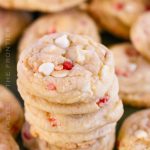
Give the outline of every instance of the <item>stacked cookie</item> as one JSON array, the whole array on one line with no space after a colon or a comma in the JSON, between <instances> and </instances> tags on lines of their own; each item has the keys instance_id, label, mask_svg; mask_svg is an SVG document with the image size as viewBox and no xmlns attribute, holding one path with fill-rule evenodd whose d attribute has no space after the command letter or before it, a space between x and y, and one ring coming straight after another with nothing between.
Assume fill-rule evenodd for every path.
<instances>
[{"instance_id":1,"label":"stacked cookie","mask_svg":"<svg viewBox=\"0 0 150 150\"><path fill-rule=\"evenodd\" d=\"M89 150L112 149L114 141L114 136L116 124L122 115L123 111L122 103L118 96L118 81L114 72L114 63L112 53L103 46L95 42L91 39L85 36L74 35L67 33L58 33L45 36L37 42L25 50L21 55L17 66L18 74L18 78L17 82L19 91L25 102L25 115L26 119L31 125L31 134L47 142L49 149L66 149Z\"/></svg>"}]
</instances>

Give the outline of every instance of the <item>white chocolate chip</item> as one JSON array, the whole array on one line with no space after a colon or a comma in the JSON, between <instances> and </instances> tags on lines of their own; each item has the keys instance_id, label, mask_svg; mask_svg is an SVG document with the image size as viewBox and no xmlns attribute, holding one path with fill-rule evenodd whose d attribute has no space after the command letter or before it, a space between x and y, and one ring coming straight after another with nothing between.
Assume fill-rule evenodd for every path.
<instances>
[{"instance_id":1,"label":"white chocolate chip","mask_svg":"<svg viewBox=\"0 0 150 150\"><path fill-rule=\"evenodd\" d=\"M59 71L53 71L51 75L58 78L66 77L68 75L69 71L67 70L63 70Z\"/></svg>"},{"instance_id":2,"label":"white chocolate chip","mask_svg":"<svg viewBox=\"0 0 150 150\"><path fill-rule=\"evenodd\" d=\"M56 46L54 45L49 45L42 50L47 52L55 49L56 49Z\"/></svg>"},{"instance_id":3,"label":"white chocolate chip","mask_svg":"<svg viewBox=\"0 0 150 150\"><path fill-rule=\"evenodd\" d=\"M137 139L138 138L147 138L148 136L148 134L143 130L139 130L134 133Z\"/></svg>"},{"instance_id":4,"label":"white chocolate chip","mask_svg":"<svg viewBox=\"0 0 150 150\"><path fill-rule=\"evenodd\" d=\"M69 47L70 43L70 42L67 37L67 35L62 35L62 36L57 38L56 40L55 38L55 43L59 46L63 48L65 48Z\"/></svg>"},{"instance_id":5,"label":"white chocolate chip","mask_svg":"<svg viewBox=\"0 0 150 150\"><path fill-rule=\"evenodd\" d=\"M52 63L45 63L41 64L38 70L39 72L47 76L48 76L53 72L54 68L54 64Z\"/></svg>"},{"instance_id":6,"label":"white chocolate chip","mask_svg":"<svg viewBox=\"0 0 150 150\"><path fill-rule=\"evenodd\" d=\"M130 71L135 71L137 67L137 65L133 63L132 62L129 66Z\"/></svg>"}]
</instances>

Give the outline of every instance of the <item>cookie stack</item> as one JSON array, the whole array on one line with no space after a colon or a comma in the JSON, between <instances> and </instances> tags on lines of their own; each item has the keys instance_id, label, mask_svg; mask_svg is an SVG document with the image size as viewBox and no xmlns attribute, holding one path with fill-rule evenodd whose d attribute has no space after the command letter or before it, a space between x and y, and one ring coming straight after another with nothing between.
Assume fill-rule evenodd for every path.
<instances>
[{"instance_id":1,"label":"cookie stack","mask_svg":"<svg viewBox=\"0 0 150 150\"><path fill-rule=\"evenodd\" d=\"M31 124L31 134L47 142L49 149L63 149L67 150L71 149L78 150L107 150L112 149L114 142L115 136L114 136L116 124L122 115L123 111L122 103L118 96L118 81L114 72L114 63L112 54L108 49L85 36L81 36L67 33L57 33L55 34L47 35L42 38L23 52L20 57L17 68L18 72L18 78L17 82L19 91L25 103L25 114L26 120Z\"/></svg>"}]
</instances>

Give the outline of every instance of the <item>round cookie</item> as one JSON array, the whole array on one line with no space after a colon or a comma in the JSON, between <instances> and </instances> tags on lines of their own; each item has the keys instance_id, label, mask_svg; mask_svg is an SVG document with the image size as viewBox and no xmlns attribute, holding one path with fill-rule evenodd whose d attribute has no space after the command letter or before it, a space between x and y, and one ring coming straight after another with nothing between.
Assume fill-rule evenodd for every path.
<instances>
[{"instance_id":1,"label":"round cookie","mask_svg":"<svg viewBox=\"0 0 150 150\"><path fill-rule=\"evenodd\" d=\"M50 12L56 12L64 10L78 5L84 1L86 0L4 0L6 1L0 0L0 7L10 9L15 9L26 10L33 11Z\"/></svg>"},{"instance_id":2,"label":"round cookie","mask_svg":"<svg viewBox=\"0 0 150 150\"><path fill-rule=\"evenodd\" d=\"M76 34L87 35L91 37L96 41L99 42L100 40L97 27L94 21L85 13L81 11L75 10L71 10L69 11L61 12L61 13L45 15L36 20L26 31L22 38L20 42L19 49L19 53L21 53L25 48L29 46L44 35L53 33L58 32L67 32Z\"/></svg>"},{"instance_id":3,"label":"round cookie","mask_svg":"<svg viewBox=\"0 0 150 150\"><path fill-rule=\"evenodd\" d=\"M101 25L107 30L111 33L119 37L121 37L127 39L129 38L129 32L132 25L139 15L148 10L150 5L150 1L148 0L107 0L93 0L90 5L89 8L90 13L93 15L100 25Z\"/></svg>"},{"instance_id":4,"label":"round cookie","mask_svg":"<svg viewBox=\"0 0 150 150\"><path fill-rule=\"evenodd\" d=\"M69 145L68 143L68 148L62 148L52 145L50 145L43 141L40 141L39 144L40 150L42 150L44 147L44 150L51 150L49 149L56 150L106 150L104 149L108 150L112 150L114 146L115 138L115 133L113 132L111 133L110 133L107 135L101 138L88 142L87 143L83 145L84 144L73 146L72 148L71 144Z\"/></svg>"},{"instance_id":5,"label":"round cookie","mask_svg":"<svg viewBox=\"0 0 150 150\"><path fill-rule=\"evenodd\" d=\"M110 48L114 54L116 67L116 73L118 77L119 81L120 89L120 95L123 100L124 103L127 104L138 107L150 107L150 100L149 102L150 96L150 71L150 65L136 50L130 43L125 43L121 44L115 45Z\"/></svg>"},{"instance_id":6,"label":"round cookie","mask_svg":"<svg viewBox=\"0 0 150 150\"><path fill-rule=\"evenodd\" d=\"M15 136L20 130L22 126L24 117L23 116L23 111L17 100L11 92L3 86L1 84L0 86L0 124L4 126L11 134Z\"/></svg>"},{"instance_id":7,"label":"round cookie","mask_svg":"<svg viewBox=\"0 0 150 150\"><path fill-rule=\"evenodd\" d=\"M64 148L68 147L68 143L70 146L70 148L73 148L77 146L78 145L85 145L88 143L86 142L91 142L93 140L97 140L95 139L101 138L107 135L108 135L114 131L116 127L116 123L111 123L113 124L108 124L105 126L101 128L97 128L97 129L87 133L74 133L76 134L71 133L67 133L51 132L47 132L47 131L43 129L38 127L39 126L31 126L31 134L34 136L46 141L51 145L55 145L55 146Z\"/></svg>"},{"instance_id":8,"label":"round cookie","mask_svg":"<svg viewBox=\"0 0 150 150\"><path fill-rule=\"evenodd\" d=\"M114 103L113 106L109 107L106 106L106 109L101 110L95 113L92 113L84 115L60 115L48 113L35 108L28 105L26 105L26 110L25 117L26 115L26 120L32 125L36 124L39 127L46 130L47 131L51 132L70 133L86 133L96 129L104 126L110 123L112 123L118 121L121 117L123 113L123 109L121 101ZM87 123L88 121L88 125Z\"/></svg>"},{"instance_id":9,"label":"round cookie","mask_svg":"<svg viewBox=\"0 0 150 150\"><path fill-rule=\"evenodd\" d=\"M115 132L110 133L110 134L98 139L88 142L86 143L88 144L81 145L71 146L71 144L68 144L67 148L63 148L65 149L55 146L54 144L53 146L49 144L44 141L37 138L34 138L30 133L30 125L26 122L23 127L22 132L22 137L24 145L24 146L30 150L51 150L49 149L56 150L96 150L94 149L104 150L102 149L112 150L113 145L114 147L115 136ZM75 147L73 148L70 147Z\"/></svg>"},{"instance_id":10,"label":"round cookie","mask_svg":"<svg viewBox=\"0 0 150 150\"><path fill-rule=\"evenodd\" d=\"M94 102L86 103L81 103L67 104L61 104L48 102L47 100L40 98L30 94L23 89L23 85L20 83L18 86L21 92L21 95L24 99L25 103L36 108L41 110L44 111L54 114L72 115L79 114L81 115L82 114L92 113L98 111L99 109L103 110L105 105L110 105L106 107L108 108L111 106L115 105L119 98L118 99L118 94L115 94L119 92L119 90L118 81L116 77L115 78L113 84L108 91L106 96L102 99L103 101L103 103L101 103L101 106L99 102L95 103L95 100Z\"/></svg>"},{"instance_id":11,"label":"round cookie","mask_svg":"<svg viewBox=\"0 0 150 150\"><path fill-rule=\"evenodd\" d=\"M150 61L150 12L146 12L148 13L145 13L141 16L140 16L132 27L131 30L131 39L133 44L136 48L141 54L142 55Z\"/></svg>"},{"instance_id":12,"label":"round cookie","mask_svg":"<svg viewBox=\"0 0 150 150\"><path fill-rule=\"evenodd\" d=\"M150 109L145 110L139 111L133 114L126 119L123 124L120 130L118 138L118 150L149 150L150 148Z\"/></svg>"},{"instance_id":13,"label":"round cookie","mask_svg":"<svg viewBox=\"0 0 150 150\"><path fill-rule=\"evenodd\" d=\"M10 11L2 9L0 9L0 49L4 48L4 47L8 46L18 38L23 31L25 27L29 24L31 20L31 16L27 13L18 11Z\"/></svg>"},{"instance_id":14,"label":"round cookie","mask_svg":"<svg viewBox=\"0 0 150 150\"><path fill-rule=\"evenodd\" d=\"M23 85L25 90L29 92L29 94L42 98L50 102L58 103L63 104L69 104L81 102L97 102L106 95L112 84L115 76L114 69L114 62L112 53L108 49L102 45L93 41L92 39L86 36L82 36L65 33L58 33L45 36L23 52L19 60L17 68L18 70L18 85L21 84Z\"/></svg>"},{"instance_id":15,"label":"round cookie","mask_svg":"<svg viewBox=\"0 0 150 150\"><path fill-rule=\"evenodd\" d=\"M7 131L4 127L0 125L0 150L19 150L19 147L9 132L7 132Z\"/></svg>"}]
</instances>

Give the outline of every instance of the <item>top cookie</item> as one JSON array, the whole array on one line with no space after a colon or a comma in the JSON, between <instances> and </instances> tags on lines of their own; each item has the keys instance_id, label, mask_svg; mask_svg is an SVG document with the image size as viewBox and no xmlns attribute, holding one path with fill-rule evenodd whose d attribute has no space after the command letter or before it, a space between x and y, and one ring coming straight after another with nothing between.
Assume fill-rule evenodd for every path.
<instances>
[{"instance_id":1,"label":"top cookie","mask_svg":"<svg viewBox=\"0 0 150 150\"><path fill-rule=\"evenodd\" d=\"M0 9L0 49L6 47L4 46L8 46L18 38L23 31L26 26L28 25L31 20L31 16L27 13L18 11L11 11Z\"/></svg>"},{"instance_id":2,"label":"top cookie","mask_svg":"<svg viewBox=\"0 0 150 150\"><path fill-rule=\"evenodd\" d=\"M150 109L146 109L148 110L143 110L135 113L128 117L123 124L119 133L118 142L118 149L121 150L150 150L150 116Z\"/></svg>"},{"instance_id":3,"label":"top cookie","mask_svg":"<svg viewBox=\"0 0 150 150\"><path fill-rule=\"evenodd\" d=\"M134 45L139 52L146 58L150 61L150 12L146 12L148 13L145 13L141 16L139 18L135 23L131 29L131 39Z\"/></svg>"},{"instance_id":4,"label":"top cookie","mask_svg":"<svg viewBox=\"0 0 150 150\"><path fill-rule=\"evenodd\" d=\"M23 52L18 63L18 80L24 87L31 94L42 98L48 101L59 103L64 103L66 104L78 102L87 102L99 100L100 98L104 97L110 87L111 86L115 76L114 69L114 62L112 54L107 48L100 44L95 42L87 36L83 36L75 35L67 33L56 33L58 34L53 34L44 37Z\"/></svg>"},{"instance_id":5,"label":"top cookie","mask_svg":"<svg viewBox=\"0 0 150 150\"><path fill-rule=\"evenodd\" d=\"M51 14L43 16L36 20L26 31L22 39L21 40L19 47L19 53L29 46L44 35L59 32L66 32L78 34L91 36L92 38L98 42L100 41L100 36L99 36L97 27L95 23L90 16L89 16L85 13L81 11L75 10L70 10L68 11L62 12L55 14Z\"/></svg>"},{"instance_id":6,"label":"top cookie","mask_svg":"<svg viewBox=\"0 0 150 150\"><path fill-rule=\"evenodd\" d=\"M73 7L81 3L86 0L7 0L3 1L5 0L0 0L0 7L10 9L15 9L26 10L33 11L50 12L55 12L64 10L68 8Z\"/></svg>"},{"instance_id":7,"label":"top cookie","mask_svg":"<svg viewBox=\"0 0 150 150\"><path fill-rule=\"evenodd\" d=\"M125 38L129 38L129 34L130 28L137 18L140 15L144 12L148 10L150 5L150 1L148 0L107 0L93 0L91 4L90 5L90 11L92 14L103 27L110 32L115 35L121 37Z\"/></svg>"}]
</instances>

